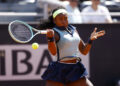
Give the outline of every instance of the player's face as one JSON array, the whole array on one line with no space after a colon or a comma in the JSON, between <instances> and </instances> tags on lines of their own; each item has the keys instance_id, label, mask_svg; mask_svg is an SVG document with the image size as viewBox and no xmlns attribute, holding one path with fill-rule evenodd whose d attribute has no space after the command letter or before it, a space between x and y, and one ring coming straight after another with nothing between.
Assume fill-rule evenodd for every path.
<instances>
[{"instance_id":1,"label":"player's face","mask_svg":"<svg viewBox=\"0 0 120 86\"><path fill-rule=\"evenodd\" d=\"M93 4L99 5L100 4L100 0L91 0Z\"/></svg>"},{"instance_id":2,"label":"player's face","mask_svg":"<svg viewBox=\"0 0 120 86\"><path fill-rule=\"evenodd\" d=\"M59 27L67 27L68 25L68 18L67 14L60 13L62 14L57 15L55 19L54 18L54 23Z\"/></svg>"},{"instance_id":3,"label":"player's face","mask_svg":"<svg viewBox=\"0 0 120 86\"><path fill-rule=\"evenodd\" d=\"M70 4L73 8L78 6L78 2L79 4L78 0L70 0Z\"/></svg>"}]
</instances>

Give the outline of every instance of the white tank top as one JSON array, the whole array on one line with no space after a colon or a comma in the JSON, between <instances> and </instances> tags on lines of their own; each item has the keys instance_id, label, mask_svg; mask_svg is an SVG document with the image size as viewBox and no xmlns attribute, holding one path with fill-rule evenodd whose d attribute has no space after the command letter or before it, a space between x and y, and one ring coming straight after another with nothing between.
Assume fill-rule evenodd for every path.
<instances>
[{"instance_id":1,"label":"white tank top","mask_svg":"<svg viewBox=\"0 0 120 86\"><path fill-rule=\"evenodd\" d=\"M59 51L59 59L61 59L65 57L79 57L79 47L78 49L80 41L81 40L77 32L76 33L76 28L74 26L70 25L67 27L72 30L73 33L71 34L65 30L61 30L56 27L52 29L55 30L57 33L58 31L59 36L60 34L60 39L57 43L57 44Z\"/></svg>"}]
</instances>

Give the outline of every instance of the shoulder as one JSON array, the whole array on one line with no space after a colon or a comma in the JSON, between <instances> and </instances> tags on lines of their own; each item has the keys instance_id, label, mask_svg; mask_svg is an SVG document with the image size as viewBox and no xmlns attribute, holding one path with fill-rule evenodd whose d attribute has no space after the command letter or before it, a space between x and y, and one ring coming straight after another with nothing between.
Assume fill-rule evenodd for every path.
<instances>
[{"instance_id":1,"label":"shoulder","mask_svg":"<svg viewBox=\"0 0 120 86\"><path fill-rule=\"evenodd\" d=\"M86 12L90 11L91 7L92 6L88 6L84 8L83 7L82 12Z\"/></svg>"},{"instance_id":2,"label":"shoulder","mask_svg":"<svg viewBox=\"0 0 120 86\"><path fill-rule=\"evenodd\" d=\"M56 27L51 28L56 31L57 30L58 32L60 27L54 26Z\"/></svg>"},{"instance_id":3,"label":"shoulder","mask_svg":"<svg viewBox=\"0 0 120 86\"><path fill-rule=\"evenodd\" d=\"M102 5L99 5L99 9L103 10L104 11L108 11L108 8Z\"/></svg>"},{"instance_id":4,"label":"shoulder","mask_svg":"<svg viewBox=\"0 0 120 86\"><path fill-rule=\"evenodd\" d=\"M68 25L69 28L73 30L76 30L76 27L72 25Z\"/></svg>"},{"instance_id":5,"label":"shoulder","mask_svg":"<svg viewBox=\"0 0 120 86\"><path fill-rule=\"evenodd\" d=\"M53 28L53 29L55 33L60 34L62 32L56 27Z\"/></svg>"}]
</instances>

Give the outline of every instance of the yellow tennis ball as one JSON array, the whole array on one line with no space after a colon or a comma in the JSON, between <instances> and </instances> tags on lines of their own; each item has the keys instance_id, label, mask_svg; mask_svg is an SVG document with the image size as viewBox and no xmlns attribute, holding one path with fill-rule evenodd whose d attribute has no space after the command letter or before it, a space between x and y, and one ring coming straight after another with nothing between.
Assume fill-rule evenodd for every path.
<instances>
[{"instance_id":1,"label":"yellow tennis ball","mask_svg":"<svg viewBox=\"0 0 120 86\"><path fill-rule=\"evenodd\" d=\"M33 43L32 46L33 49L38 49L39 48L39 44L37 43Z\"/></svg>"}]
</instances>

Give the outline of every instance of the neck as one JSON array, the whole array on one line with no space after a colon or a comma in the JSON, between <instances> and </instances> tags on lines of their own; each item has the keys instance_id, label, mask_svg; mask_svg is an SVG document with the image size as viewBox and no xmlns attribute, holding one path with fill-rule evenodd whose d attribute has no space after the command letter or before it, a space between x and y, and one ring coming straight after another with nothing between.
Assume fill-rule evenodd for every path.
<instances>
[{"instance_id":1,"label":"neck","mask_svg":"<svg viewBox=\"0 0 120 86\"><path fill-rule=\"evenodd\" d=\"M71 4L70 5L72 8L73 10L75 7L77 7Z\"/></svg>"},{"instance_id":2,"label":"neck","mask_svg":"<svg viewBox=\"0 0 120 86\"><path fill-rule=\"evenodd\" d=\"M55 26L59 29L62 30L66 30L67 27L61 26Z\"/></svg>"},{"instance_id":3,"label":"neck","mask_svg":"<svg viewBox=\"0 0 120 86\"><path fill-rule=\"evenodd\" d=\"M93 4L92 3L92 8L95 10L97 10L98 6L99 5Z\"/></svg>"}]
</instances>

